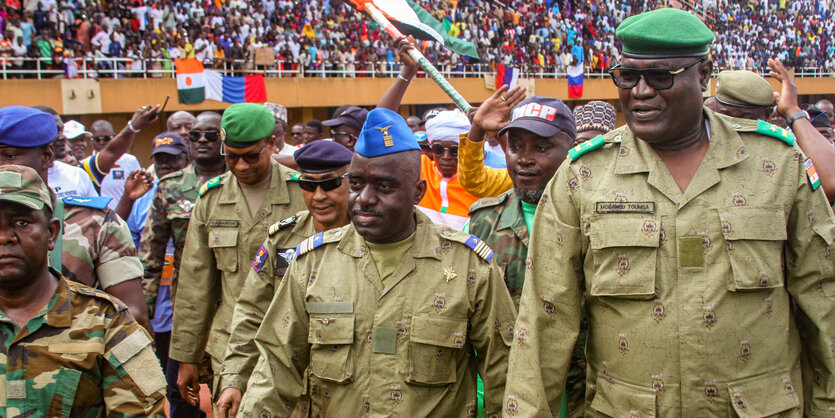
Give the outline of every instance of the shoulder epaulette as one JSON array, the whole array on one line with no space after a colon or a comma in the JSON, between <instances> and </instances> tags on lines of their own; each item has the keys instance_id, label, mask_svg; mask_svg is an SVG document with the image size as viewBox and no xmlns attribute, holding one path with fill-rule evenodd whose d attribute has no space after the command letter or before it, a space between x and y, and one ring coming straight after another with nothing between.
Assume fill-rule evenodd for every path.
<instances>
[{"instance_id":1,"label":"shoulder epaulette","mask_svg":"<svg viewBox=\"0 0 835 418\"><path fill-rule=\"evenodd\" d=\"M444 226L440 233L443 238L465 244L468 247L480 257L486 261L490 261L494 254L494 252L480 239L474 235L464 233Z\"/></svg>"},{"instance_id":2,"label":"shoulder epaulette","mask_svg":"<svg viewBox=\"0 0 835 418\"><path fill-rule=\"evenodd\" d=\"M297 182L301 178L301 174L297 171L293 171L286 174L285 175L285 180L288 181L292 181Z\"/></svg>"},{"instance_id":3,"label":"shoulder epaulette","mask_svg":"<svg viewBox=\"0 0 835 418\"><path fill-rule=\"evenodd\" d=\"M762 120L758 120L756 128L756 133L776 138L791 146L795 145L795 135L786 128L782 128L764 121Z\"/></svg>"},{"instance_id":4,"label":"shoulder epaulette","mask_svg":"<svg viewBox=\"0 0 835 418\"><path fill-rule=\"evenodd\" d=\"M295 225L298 220L298 215L294 215L290 217L279 221L269 227L268 232L269 235L273 235L279 231L293 225Z\"/></svg>"},{"instance_id":5,"label":"shoulder epaulette","mask_svg":"<svg viewBox=\"0 0 835 418\"><path fill-rule=\"evenodd\" d=\"M105 292L70 280L66 280L71 291L79 294L104 300L112 304L119 312L128 308L124 303Z\"/></svg>"},{"instance_id":6,"label":"shoulder epaulette","mask_svg":"<svg viewBox=\"0 0 835 418\"><path fill-rule=\"evenodd\" d=\"M350 224L339 228L332 229L322 232L320 232L301 242L296 248L296 252L295 257L297 258L306 253L310 252L315 249L320 247L325 244L339 242L345 235L345 233Z\"/></svg>"},{"instance_id":7,"label":"shoulder epaulette","mask_svg":"<svg viewBox=\"0 0 835 418\"><path fill-rule=\"evenodd\" d=\"M167 174L159 179L160 182L166 180L183 176L184 172L181 170L175 172Z\"/></svg>"},{"instance_id":8,"label":"shoulder epaulette","mask_svg":"<svg viewBox=\"0 0 835 418\"><path fill-rule=\"evenodd\" d=\"M472 204L468 212L471 216L475 212L481 209L499 205L503 203L506 199L508 194L503 192L501 195L493 197L488 197L480 199Z\"/></svg>"},{"instance_id":9,"label":"shoulder epaulette","mask_svg":"<svg viewBox=\"0 0 835 418\"><path fill-rule=\"evenodd\" d=\"M107 207L109 203L112 199L111 197L101 197L93 196L89 197L75 196L66 196L61 199L65 205L85 207L103 210Z\"/></svg>"},{"instance_id":10,"label":"shoulder epaulette","mask_svg":"<svg viewBox=\"0 0 835 418\"><path fill-rule=\"evenodd\" d=\"M209 190L218 186L222 184L221 177L222 176L216 176L209 180L203 185L200 187L199 191L199 195L202 196Z\"/></svg>"},{"instance_id":11,"label":"shoulder epaulette","mask_svg":"<svg viewBox=\"0 0 835 418\"><path fill-rule=\"evenodd\" d=\"M606 144L603 135L598 135L591 139L576 146L572 148L568 151L568 155L571 157L572 161L576 161L578 158L584 154L602 147Z\"/></svg>"}]
</instances>

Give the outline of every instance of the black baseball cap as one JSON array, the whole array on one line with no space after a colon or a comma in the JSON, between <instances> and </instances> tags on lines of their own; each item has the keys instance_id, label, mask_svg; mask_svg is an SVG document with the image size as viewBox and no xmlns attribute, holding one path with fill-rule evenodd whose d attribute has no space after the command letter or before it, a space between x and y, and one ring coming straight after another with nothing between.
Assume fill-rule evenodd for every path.
<instances>
[{"instance_id":1,"label":"black baseball cap","mask_svg":"<svg viewBox=\"0 0 835 418\"><path fill-rule=\"evenodd\" d=\"M177 155L184 153L188 153L188 147L184 139L176 132L166 132L155 136L153 143L153 149L152 156L162 153Z\"/></svg>"},{"instance_id":2,"label":"black baseball cap","mask_svg":"<svg viewBox=\"0 0 835 418\"><path fill-rule=\"evenodd\" d=\"M362 130L362 127L365 122L368 112L368 110L355 106L350 106L341 113L336 118L324 121L322 124L329 127L344 125L350 126L358 131Z\"/></svg>"},{"instance_id":3,"label":"black baseball cap","mask_svg":"<svg viewBox=\"0 0 835 418\"><path fill-rule=\"evenodd\" d=\"M511 122L497 134L501 136L512 128L524 129L542 137L550 137L561 131L567 133L573 140L576 136L576 127L573 112L560 100L555 98L538 96L533 96L519 103L511 112Z\"/></svg>"}]
</instances>

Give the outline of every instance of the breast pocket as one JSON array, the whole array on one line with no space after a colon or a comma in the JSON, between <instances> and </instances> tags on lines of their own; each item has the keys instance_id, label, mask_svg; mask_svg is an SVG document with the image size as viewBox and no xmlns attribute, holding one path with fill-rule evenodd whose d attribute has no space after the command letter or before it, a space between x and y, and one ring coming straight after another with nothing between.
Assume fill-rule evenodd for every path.
<instances>
[{"instance_id":1,"label":"breast pocket","mask_svg":"<svg viewBox=\"0 0 835 418\"><path fill-rule=\"evenodd\" d=\"M787 236L785 215L781 209L734 207L720 214L721 229L725 240L733 277L729 282L729 291L740 291L773 288L783 286L783 246Z\"/></svg>"},{"instance_id":2,"label":"breast pocket","mask_svg":"<svg viewBox=\"0 0 835 418\"><path fill-rule=\"evenodd\" d=\"M209 231L209 246L213 251L215 256L217 268L222 271L231 273L237 271L238 265L238 251L237 247L238 241L238 229L223 229L214 229Z\"/></svg>"},{"instance_id":3,"label":"breast pocket","mask_svg":"<svg viewBox=\"0 0 835 418\"><path fill-rule=\"evenodd\" d=\"M593 260L594 272L588 291L590 295L638 299L649 299L655 295L655 287L656 265L660 240L660 220L654 216L610 215L590 220L590 247Z\"/></svg>"},{"instance_id":4,"label":"breast pocket","mask_svg":"<svg viewBox=\"0 0 835 418\"><path fill-rule=\"evenodd\" d=\"M467 337L467 321L449 318L420 316L413 316L412 320L410 338L408 347L409 355L409 373L408 382L423 385L445 385L457 381L457 366L464 356Z\"/></svg>"},{"instance_id":5,"label":"breast pocket","mask_svg":"<svg viewBox=\"0 0 835 418\"><path fill-rule=\"evenodd\" d=\"M323 380L338 383L350 383L354 376L354 368L351 356L351 347L354 341L354 315L349 316L334 314L310 314L308 341L311 345L310 360L310 366L313 374Z\"/></svg>"}]
</instances>

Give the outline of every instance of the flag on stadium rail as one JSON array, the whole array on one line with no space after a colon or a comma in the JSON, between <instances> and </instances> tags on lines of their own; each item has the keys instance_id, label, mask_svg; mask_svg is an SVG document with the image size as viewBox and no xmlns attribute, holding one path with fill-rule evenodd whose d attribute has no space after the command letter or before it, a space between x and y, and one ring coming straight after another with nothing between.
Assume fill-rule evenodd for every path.
<instances>
[{"instance_id":1,"label":"flag on stadium rail","mask_svg":"<svg viewBox=\"0 0 835 418\"><path fill-rule=\"evenodd\" d=\"M183 104L190 104L199 103L204 100L204 87L205 83L203 66L201 62L192 58L190 59L175 59L176 77L179 102Z\"/></svg>"},{"instance_id":2,"label":"flag on stadium rail","mask_svg":"<svg viewBox=\"0 0 835 418\"><path fill-rule=\"evenodd\" d=\"M513 88L517 85L519 73L519 69L503 65L496 65L496 87L497 89L504 85L508 85L509 89Z\"/></svg>"},{"instance_id":3,"label":"flag on stadium rail","mask_svg":"<svg viewBox=\"0 0 835 418\"><path fill-rule=\"evenodd\" d=\"M396 28L406 36L411 35L416 39L439 42L448 49L458 54L475 58L479 58L475 44L450 35L449 30L444 28L444 24L436 19L426 10L419 5L409 0L350 0L358 9L364 10L363 4L372 3L387 17Z\"/></svg>"},{"instance_id":4,"label":"flag on stadium rail","mask_svg":"<svg viewBox=\"0 0 835 418\"><path fill-rule=\"evenodd\" d=\"M578 98L583 96L584 70L582 62L581 64L573 66L569 66L567 70L568 80L568 90L569 98Z\"/></svg>"},{"instance_id":5,"label":"flag on stadium rail","mask_svg":"<svg viewBox=\"0 0 835 418\"><path fill-rule=\"evenodd\" d=\"M204 70L205 80L205 99L231 103L240 103L244 102L257 103L265 102L267 100L264 80L263 75L259 74L240 77L230 76L226 76L214 70Z\"/></svg>"}]
</instances>

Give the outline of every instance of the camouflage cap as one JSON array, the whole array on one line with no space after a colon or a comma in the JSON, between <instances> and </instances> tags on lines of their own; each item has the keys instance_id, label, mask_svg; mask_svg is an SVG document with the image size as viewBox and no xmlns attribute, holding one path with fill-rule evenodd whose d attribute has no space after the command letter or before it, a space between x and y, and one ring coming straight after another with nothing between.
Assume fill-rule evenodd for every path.
<instances>
[{"instance_id":1,"label":"camouflage cap","mask_svg":"<svg viewBox=\"0 0 835 418\"><path fill-rule=\"evenodd\" d=\"M53 206L50 189L36 171L31 168L17 165L4 165L0 167L0 200L6 200L15 202L36 210L41 210L45 206L52 210Z\"/></svg>"},{"instance_id":2,"label":"camouflage cap","mask_svg":"<svg viewBox=\"0 0 835 418\"><path fill-rule=\"evenodd\" d=\"M737 71L723 71L719 73L716 83L716 93L715 97L717 101L725 105L739 107L753 107L770 106L774 104L774 92L770 84L762 76L750 71L739 70Z\"/></svg>"}]
</instances>

